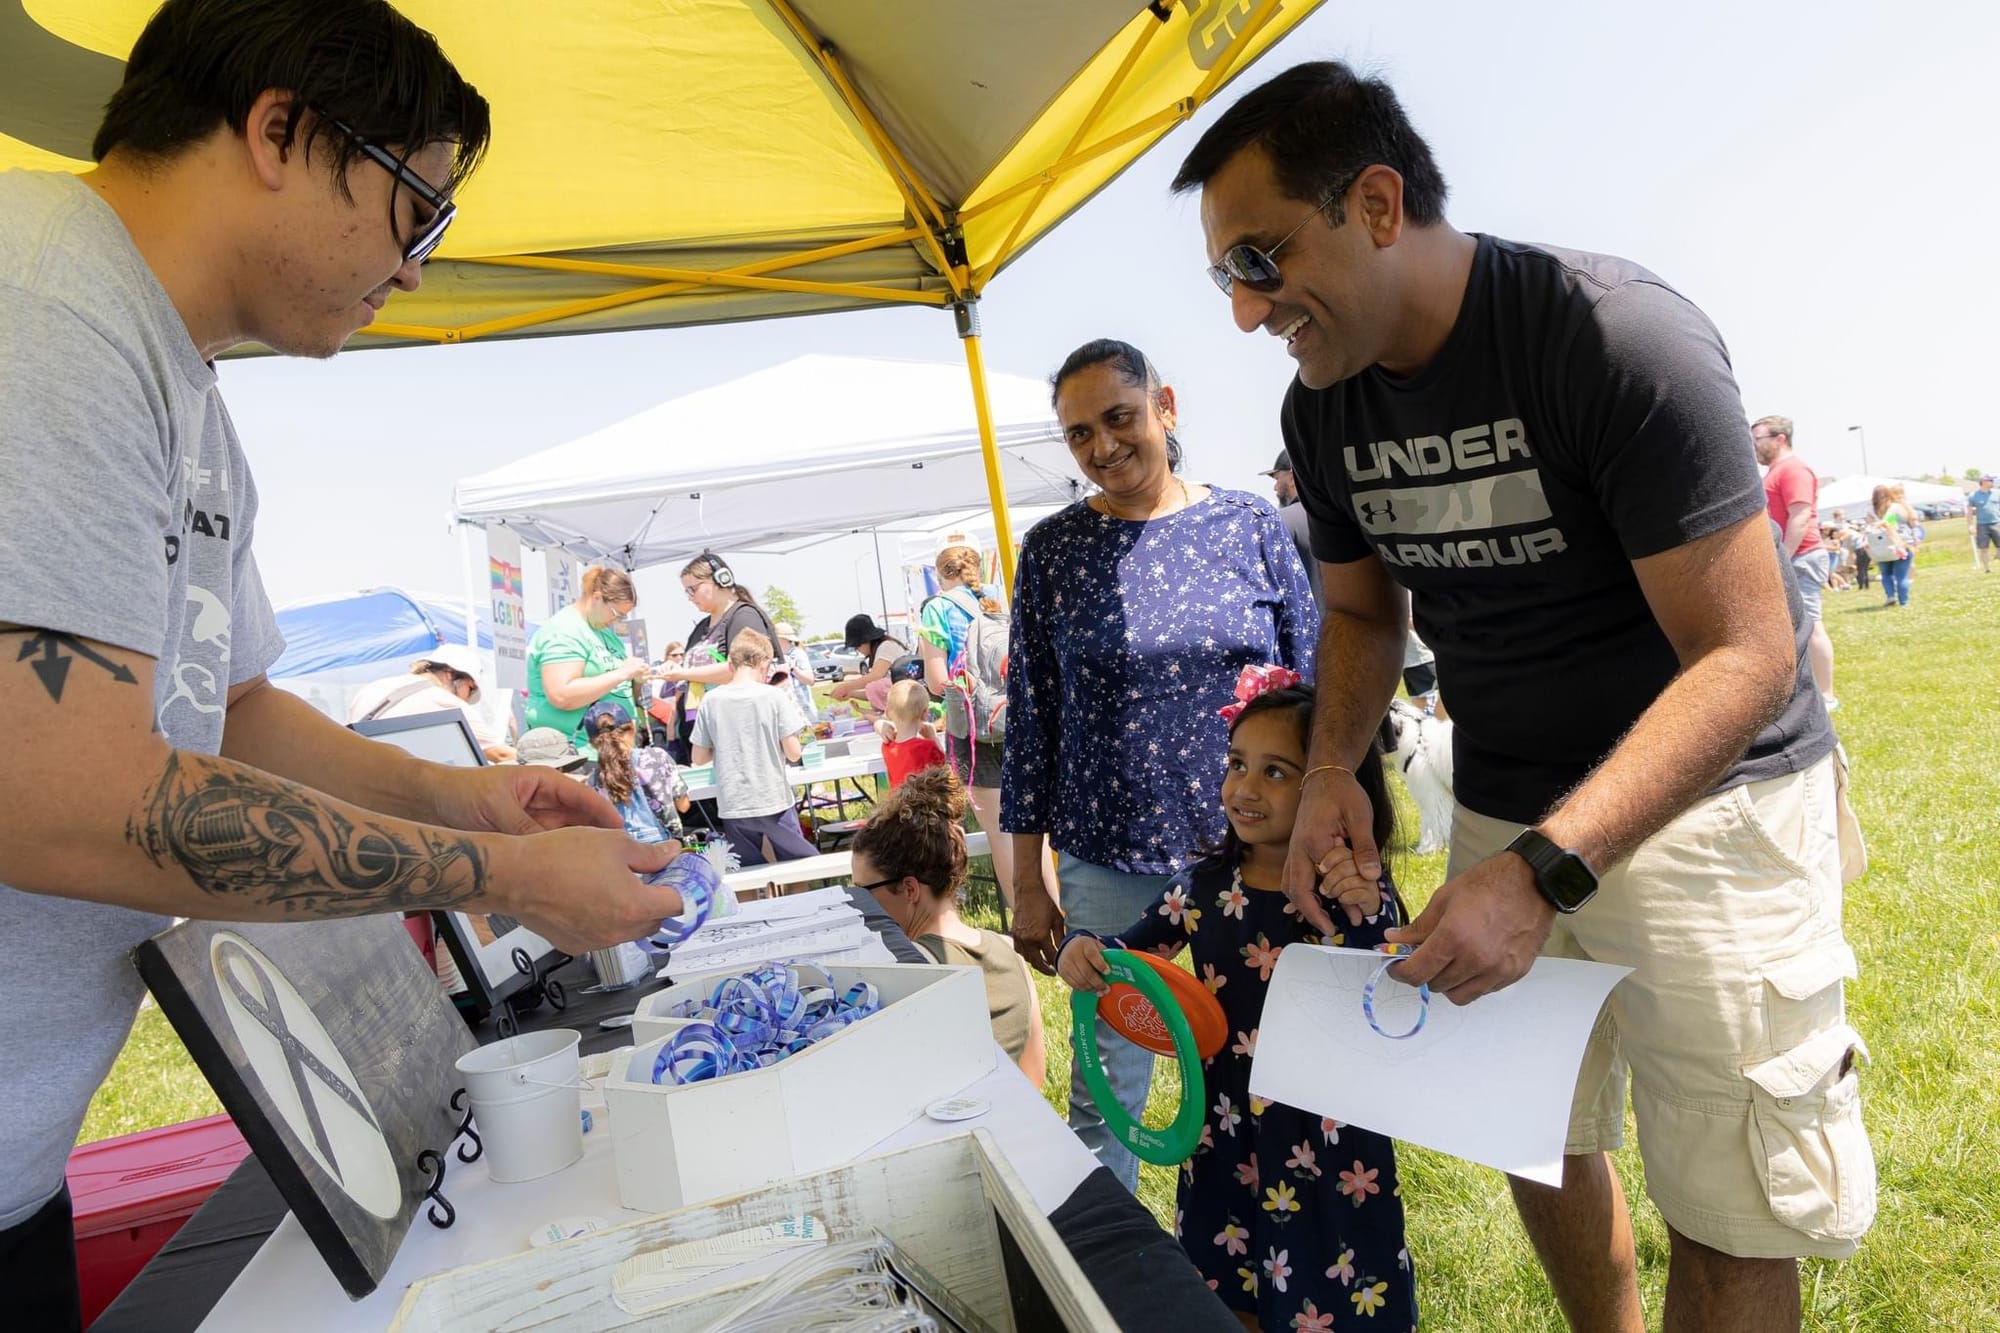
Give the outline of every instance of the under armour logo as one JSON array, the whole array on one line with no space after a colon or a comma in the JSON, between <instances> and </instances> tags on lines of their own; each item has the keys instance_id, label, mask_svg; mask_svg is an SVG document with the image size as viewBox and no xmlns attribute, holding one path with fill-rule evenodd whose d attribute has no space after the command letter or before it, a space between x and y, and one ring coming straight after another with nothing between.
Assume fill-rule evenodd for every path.
<instances>
[{"instance_id":1,"label":"under armour logo","mask_svg":"<svg viewBox=\"0 0 2000 1333\"><path fill-rule=\"evenodd\" d=\"M1363 499L1356 503L1365 526L1372 527L1381 526L1395 521L1396 515L1393 495L1386 495L1379 501Z\"/></svg>"}]
</instances>

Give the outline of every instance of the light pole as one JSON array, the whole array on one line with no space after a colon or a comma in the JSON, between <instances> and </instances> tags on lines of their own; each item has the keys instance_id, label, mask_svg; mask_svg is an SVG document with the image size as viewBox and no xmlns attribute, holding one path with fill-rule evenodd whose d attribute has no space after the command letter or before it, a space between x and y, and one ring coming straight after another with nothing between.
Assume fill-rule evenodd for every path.
<instances>
[{"instance_id":1,"label":"light pole","mask_svg":"<svg viewBox=\"0 0 2000 1333\"><path fill-rule=\"evenodd\" d=\"M1872 475L1869 470L1866 457L1865 436L1865 431L1862 425L1851 425L1846 430L1857 434L1860 448L1862 466L1864 475Z\"/></svg>"}]
</instances>

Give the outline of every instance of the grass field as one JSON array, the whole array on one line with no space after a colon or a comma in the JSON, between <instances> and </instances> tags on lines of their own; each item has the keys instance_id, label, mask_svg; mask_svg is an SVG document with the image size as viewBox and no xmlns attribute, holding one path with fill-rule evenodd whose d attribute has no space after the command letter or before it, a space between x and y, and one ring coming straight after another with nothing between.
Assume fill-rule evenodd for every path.
<instances>
[{"instance_id":1,"label":"grass field","mask_svg":"<svg viewBox=\"0 0 2000 1333\"><path fill-rule=\"evenodd\" d=\"M1870 844L1870 873L1848 889L1845 920L1862 972L1849 991L1850 1016L1872 1048L1862 1086L1880 1173L1880 1214L1857 1258L1805 1265L1806 1328L1891 1333L2000 1328L2000 1269L1989 1229L2000 1210L2000 852L1991 831L2000 803L1992 736L2000 689L2000 577L1972 571L1960 528L1946 521L1940 546L1920 558L1909 609L1882 610L1878 592L1830 594L1825 618L1837 650L1838 727L1855 766L1853 797ZM1419 1149L1403 1149L1402 1170L1426 1329L1472 1332L1560 1330L1561 1322L1497 1173ZM84 1140L213 1113L217 1104L155 1009L148 1008L84 1126ZM1643 1292L1656 1327L1665 1277L1666 1233L1644 1197L1636 1150L1629 1145L1617 1162L1635 1207ZM1061 1109L1068 1091L1067 995L1056 982L1039 979L1051 1050L1047 1098ZM1443 857L1400 858L1398 875L1419 902L1442 876ZM1147 1166L1140 1196L1163 1222L1172 1218L1173 1172ZM1162 1062L1147 1120L1164 1125L1179 1095L1170 1063ZM990 898L969 905L973 919L997 925Z\"/></svg>"}]
</instances>

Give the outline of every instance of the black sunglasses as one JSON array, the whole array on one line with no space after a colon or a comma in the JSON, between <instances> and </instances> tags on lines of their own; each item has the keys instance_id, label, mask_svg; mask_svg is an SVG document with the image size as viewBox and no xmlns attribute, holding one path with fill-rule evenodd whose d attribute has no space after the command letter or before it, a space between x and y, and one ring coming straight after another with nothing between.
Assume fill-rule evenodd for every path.
<instances>
[{"instance_id":1,"label":"black sunglasses","mask_svg":"<svg viewBox=\"0 0 2000 1333\"><path fill-rule=\"evenodd\" d=\"M1210 266L1206 271L1224 295L1233 295L1234 286L1239 282L1250 290L1267 293L1280 289L1283 279L1274 256L1313 218L1345 195L1362 173L1356 172L1324 198L1282 238L1267 251L1247 243L1232 246L1217 264Z\"/></svg>"},{"instance_id":2,"label":"black sunglasses","mask_svg":"<svg viewBox=\"0 0 2000 1333\"><path fill-rule=\"evenodd\" d=\"M420 200L434 210L430 219L418 229L417 235L404 247L405 262L425 263L441 242L446 231L456 215L456 206L388 149L359 134L340 121L329 118L328 123L351 141L358 150L388 171ZM392 231L394 227L393 195L391 206Z\"/></svg>"},{"instance_id":3,"label":"black sunglasses","mask_svg":"<svg viewBox=\"0 0 2000 1333\"><path fill-rule=\"evenodd\" d=\"M897 886L901 881L900 877L866 884L856 883L853 887L867 891L875 891Z\"/></svg>"}]
</instances>

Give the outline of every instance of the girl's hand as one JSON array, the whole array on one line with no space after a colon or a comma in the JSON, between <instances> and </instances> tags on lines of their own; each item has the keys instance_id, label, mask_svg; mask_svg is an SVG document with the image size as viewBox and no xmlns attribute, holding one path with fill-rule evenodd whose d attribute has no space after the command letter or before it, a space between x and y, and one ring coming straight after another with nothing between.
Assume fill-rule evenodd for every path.
<instances>
[{"instance_id":1,"label":"girl's hand","mask_svg":"<svg viewBox=\"0 0 2000 1333\"><path fill-rule=\"evenodd\" d=\"M1320 892L1340 905L1345 911L1351 924L1358 925L1365 919L1380 913L1383 896L1379 879L1360 874L1354 851L1346 845L1345 839L1336 837L1332 848L1319 862L1321 877Z\"/></svg>"},{"instance_id":2,"label":"girl's hand","mask_svg":"<svg viewBox=\"0 0 2000 1333\"><path fill-rule=\"evenodd\" d=\"M1103 976L1109 969L1103 957L1103 946L1096 940L1088 936L1078 936L1062 949L1058 959L1057 971L1060 978L1073 989L1101 995L1110 989Z\"/></svg>"}]
</instances>

